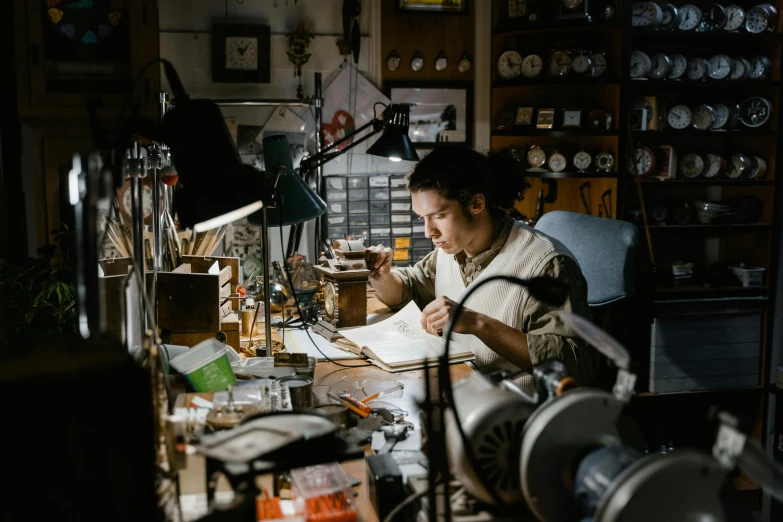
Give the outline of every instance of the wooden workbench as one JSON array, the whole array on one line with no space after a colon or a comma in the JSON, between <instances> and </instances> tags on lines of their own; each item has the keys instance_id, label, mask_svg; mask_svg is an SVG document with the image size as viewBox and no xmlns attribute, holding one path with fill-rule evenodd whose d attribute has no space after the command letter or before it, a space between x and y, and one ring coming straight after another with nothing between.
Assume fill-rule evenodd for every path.
<instances>
[{"instance_id":1,"label":"wooden workbench","mask_svg":"<svg viewBox=\"0 0 783 522\"><path fill-rule=\"evenodd\" d=\"M330 402L327 396L330 386L343 380L360 383L366 380L393 380L404 384L403 396L398 398L383 398L383 402L388 403L407 412L406 420L414 425L415 436L420 437L419 405L426 395L424 370L419 370L392 374L359 360L346 360L339 363L353 368L343 367L331 362L319 362L316 367L314 379L314 404L326 404ZM188 498L182 505L192 505L194 498L198 496L197 502L203 503L206 499L206 470L204 458L197 455L189 455L186 469L180 472L180 489L183 499ZM379 522L369 499L367 487L367 475L366 460L360 459L341 463L342 468L347 475L360 480L360 485L356 487L357 494L356 501L359 519L363 522ZM465 364L451 365L451 374L453 383L466 377L473 371ZM391 311L371 295L368 299L368 313L386 313ZM226 480L221 478L217 490L219 500L221 491L231 491ZM259 485L272 491L271 477L260 477ZM431 387L437 389L437 378L433 369ZM369 444L364 447L365 455L371 455L372 451ZM185 401L184 397L178 397L177 404L184 407ZM212 394L203 394L210 401Z\"/></svg>"}]
</instances>

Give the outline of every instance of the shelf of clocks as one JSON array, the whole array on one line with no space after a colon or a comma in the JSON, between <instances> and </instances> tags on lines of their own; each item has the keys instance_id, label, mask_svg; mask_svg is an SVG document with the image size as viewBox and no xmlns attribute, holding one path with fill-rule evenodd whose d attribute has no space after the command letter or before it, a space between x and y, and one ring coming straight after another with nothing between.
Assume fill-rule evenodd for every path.
<instances>
[{"instance_id":1,"label":"shelf of clocks","mask_svg":"<svg viewBox=\"0 0 783 522\"><path fill-rule=\"evenodd\" d=\"M495 130L491 132L491 136L518 137L597 137L618 136L619 134L617 130L603 131L598 131L588 128L581 128L559 129L554 130L533 128L517 128L509 130Z\"/></svg>"},{"instance_id":2,"label":"shelf of clocks","mask_svg":"<svg viewBox=\"0 0 783 522\"><path fill-rule=\"evenodd\" d=\"M565 86L582 88L596 86L619 85L619 79L611 77L601 77L595 78L582 76L570 75L560 78L547 75L543 75L536 78L517 78L509 80L498 79L493 82L493 89L518 88L534 88L561 87Z\"/></svg>"},{"instance_id":3,"label":"shelf of clocks","mask_svg":"<svg viewBox=\"0 0 783 522\"><path fill-rule=\"evenodd\" d=\"M777 135L777 131L770 129L744 128L737 128L739 129L727 130L707 131L695 129L671 130L658 131L646 130L632 130L631 135L633 139L643 141L648 139L657 141L680 138L691 138L696 137L710 139L721 139L747 136L760 137L768 137Z\"/></svg>"},{"instance_id":4,"label":"shelf of clocks","mask_svg":"<svg viewBox=\"0 0 783 522\"><path fill-rule=\"evenodd\" d=\"M660 180L644 179L638 181L643 185L648 187L652 186L659 187L699 186L703 187L716 186L773 186L776 182L770 179L754 180L742 180L720 179L713 180L705 179L689 179L667 180ZM627 182L633 184L637 182L632 176L628 176Z\"/></svg>"},{"instance_id":5,"label":"shelf of clocks","mask_svg":"<svg viewBox=\"0 0 783 522\"><path fill-rule=\"evenodd\" d=\"M619 177L618 172L572 171L555 172L545 171L527 171L524 177L547 179L615 179Z\"/></svg>"},{"instance_id":6,"label":"shelf of clocks","mask_svg":"<svg viewBox=\"0 0 783 522\"><path fill-rule=\"evenodd\" d=\"M780 40L783 34L770 31L754 34L743 31L729 32L731 31L713 31L707 32L674 30L670 31L639 28L632 28L629 33L632 38L643 39L658 39L699 40L708 40L713 42L716 40L735 42L733 41L767 42Z\"/></svg>"},{"instance_id":7,"label":"shelf of clocks","mask_svg":"<svg viewBox=\"0 0 783 522\"><path fill-rule=\"evenodd\" d=\"M702 81L680 80L660 80L638 79L631 79L628 84L630 88L636 91L656 91L667 90L678 91L682 89L696 89L721 90L719 89L734 90L776 89L780 86L778 81L756 80L740 80L736 81L726 80L706 80Z\"/></svg>"}]
</instances>

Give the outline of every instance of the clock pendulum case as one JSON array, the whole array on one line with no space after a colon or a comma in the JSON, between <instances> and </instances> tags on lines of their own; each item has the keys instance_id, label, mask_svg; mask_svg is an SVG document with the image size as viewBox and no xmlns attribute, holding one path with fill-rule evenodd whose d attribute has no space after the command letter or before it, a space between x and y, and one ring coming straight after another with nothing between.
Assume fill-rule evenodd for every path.
<instances>
[{"instance_id":1,"label":"clock pendulum case","mask_svg":"<svg viewBox=\"0 0 783 522\"><path fill-rule=\"evenodd\" d=\"M345 271L334 270L329 267L315 266L323 275L323 291L325 320L338 328L357 326L365 326L367 322L367 287L370 271L366 269Z\"/></svg>"}]
</instances>

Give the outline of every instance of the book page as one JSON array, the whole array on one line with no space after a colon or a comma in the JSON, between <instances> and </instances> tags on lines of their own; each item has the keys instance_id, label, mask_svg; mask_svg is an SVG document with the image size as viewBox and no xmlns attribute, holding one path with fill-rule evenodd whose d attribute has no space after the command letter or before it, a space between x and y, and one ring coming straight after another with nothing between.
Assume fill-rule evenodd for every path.
<instances>
[{"instance_id":1,"label":"book page","mask_svg":"<svg viewBox=\"0 0 783 522\"><path fill-rule=\"evenodd\" d=\"M388 319L370 326L342 330L338 331L346 338L363 348L369 357L377 359L387 364L392 365L438 358L443 352L444 339L426 332L421 326L421 312L416 304L412 301L401 310ZM452 340L450 356L460 352L460 348Z\"/></svg>"}]
</instances>

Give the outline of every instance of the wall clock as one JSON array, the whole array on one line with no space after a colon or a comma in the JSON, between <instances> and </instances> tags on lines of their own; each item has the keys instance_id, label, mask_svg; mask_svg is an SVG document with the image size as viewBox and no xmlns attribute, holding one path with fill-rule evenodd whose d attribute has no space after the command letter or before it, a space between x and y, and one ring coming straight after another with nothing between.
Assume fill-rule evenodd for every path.
<instances>
[{"instance_id":1,"label":"wall clock","mask_svg":"<svg viewBox=\"0 0 783 522\"><path fill-rule=\"evenodd\" d=\"M219 83L234 83L239 82L270 83L270 26L255 24L214 24L212 36L212 81Z\"/></svg>"}]
</instances>

